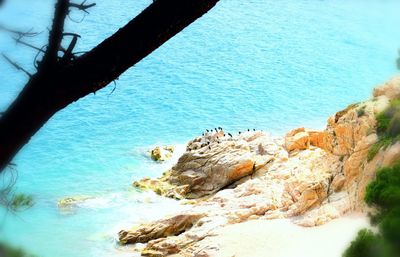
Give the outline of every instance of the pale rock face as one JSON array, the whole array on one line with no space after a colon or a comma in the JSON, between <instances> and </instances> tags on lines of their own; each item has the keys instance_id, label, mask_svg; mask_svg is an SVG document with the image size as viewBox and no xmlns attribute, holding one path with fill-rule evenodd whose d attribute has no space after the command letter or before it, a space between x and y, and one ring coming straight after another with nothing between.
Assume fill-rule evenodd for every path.
<instances>
[{"instance_id":1,"label":"pale rock face","mask_svg":"<svg viewBox=\"0 0 400 257\"><path fill-rule=\"evenodd\" d=\"M374 90L374 99L352 105L330 117L326 129L319 131L301 128L290 131L284 138L273 138L260 131L243 133L232 137L224 135L223 131L208 133L189 142L186 152L171 170L158 179L144 179L134 183L140 188L153 190L162 195L178 198L196 198L189 201L194 207L185 212L126 231L121 231L119 240L123 243L147 242L146 248L142 252L142 256L195 256L199 257L219 256L218 248L212 246L206 247L202 243L216 235L221 227L252 220L288 219L298 225L308 227L321 225L352 211L366 211L368 207L364 205L365 188L375 177L378 168L392 164L400 159L400 142L380 150L372 160L368 162L367 157L370 148L377 140L375 115L385 109L389 104L389 100L399 96L400 88L400 79L397 78Z\"/></svg>"},{"instance_id":2,"label":"pale rock face","mask_svg":"<svg viewBox=\"0 0 400 257\"><path fill-rule=\"evenodd\" d=\"M290 132L286 135L285 140L285 146L288 151L299 150L304 150L309 148L310 141L309 138L309 133L305 132L304 128L300 128Z\"/></svg>"},{"instance_id":3,"label":"pale rock face","mask_svg":"<svg viewBox=\"0 0 400 257\"><path fill-rule=\"evenodd\" d=\"M374 97L382 96L386 96L387 98L391 100L394 99L399 99L400 97L400 76L398 76L393 78L387 82L385 84L374 89L373 94Z\"/></svg>"},{"instance_id":4,"label":"pale rock face","mask_svg":"<svg viewBox=\"0 0 400 257\"><path fill-rule=\"evenodd\" d=\"M142 243L146 243L152 240L177 235L187 230L192 227L192 225L205 215L199 214L189 214L187 215L179 215L166 219L161 222L155 222L145 225L140 226L133 231L121 231L119 234L120 242L124 244L131 243L129 244Z\"/></svg>"},{"instance_id":5,"label":"pale rock face","mask_svg":"<svg viewBox=\"0 0 400 257\"><path fill-rule=\"evenodd\" d=\"M223 131L216 133L208 133L189 142L186 152L181 156L176 164L172 168L166 177L161 178L157 180L144 179L133 184L138 187L152 189L160 194L180 199L183 198L197 198L212 194L242 178L252 174L257 170L271 161L277 156L280 158L286 158L282 152L283 148L275 143L273 138L260 131L253 132L246 132L234 137L226 136Z\"/></svg>"}]
</instances>

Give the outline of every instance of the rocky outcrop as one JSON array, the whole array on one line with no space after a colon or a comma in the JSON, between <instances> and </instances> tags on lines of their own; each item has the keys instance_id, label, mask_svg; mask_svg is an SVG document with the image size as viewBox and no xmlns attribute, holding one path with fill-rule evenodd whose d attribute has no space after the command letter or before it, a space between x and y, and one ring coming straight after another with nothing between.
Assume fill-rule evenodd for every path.
<instances>
[{"instance_id":1,"label":"rocky outcrop","mask_svg":"<svg viewBox=\"0 0 400 257\"><path fill-rule=\"evenodd\" d=\"M174 147L172 146L157 146L153 150L152 149L150 154L152 159L156 161L164 161L172 157L172 155L174 151Z\"/></svg>"},{"instance_id":2,"label":"rocky outcrop","mask_svg":"<svg viewBox=\"0 0 400 257\"><path fill-rule=\"evenodd\" d=\"M311 147L318 147L338 156L343 160L343 169L340 178L334 180L334 185L339 184L340 188L343 186L349 194L352 209L361 210L365 207L364 203L365 187L375 177L375 172L378 168L383 166L383 163L375 160L369 161L367 157L370 149L378 140L375 117L389 106L390 101L400 98L400 77L396 77L381 86L375 88L372 99L359 103L350 105L343 110L338 112L328 119L328 124L326 129L322 131L315 131L302 128L294 130L286 136L286 142L296 142L291 144L286 143L286 149L289 151L300 150ZM388 149L380 151L378 155L373 159L380 159L383 155L390 156L396 151L396 146L390 146ZM298 143L292 138L301 138L302 142ZM397 159L393 156L392 161Z\"/></svg>"},{"instance_id":3,"label":"rocky outcrop","mask_svg":"<svg viewBox=\"0 0 400 257\"><path fill-rule=\"evenodd\" d=\"M225 135L223 131L208 133L189 142L187 146L187 150L179 159L176 165L161 178L154 180L147 178L141 180L134 183L136 187L153 190L159 194L180 199L183 198L197 198L212 194L244 177L252 174L257 170L265 165L281 153L284 152L283 148L274 142L273 138L260 131L254 131L242 133L234 137L233 136Z\"/></svg>"},{"instance_id":4,"label":"rocky outcrop","mask_svg":"<svg viewBox=\"0 0 400 257\"><path fill-rule=\"evenodd\" d=\"M227 135L221 130L213 133L207 133L189 142L185 152L174 167L158 179L147 178L135 183L138 188L154 190L162 195L178 198L195 198L190 201L194 208L171 217L147 224L120 233L120 242L125 243L146 243L146 247L141 251L144 256L218 256L218 249L204 248L203 240L216 234L219 228L233 224L253 220L289 219L294 223L305 227L321 225L352 211L365 211L364 198L366 185L373 179L378 168L389 165L400 159L400 142L394 143L385 148L380 149L373 159L368 160L367 156L371 148L379 139L376 129L376 115L387 108L391 100L399 98L400 80L397 78L374 90L374 97L367 101L351 105L329 118L326 129L321 131L299 128L291 131L282 138L273 138L260 131L250 131L233 136Z\"/></svg>"},{"instance_id":5,"label":"rocky outcrop","mask_svg":"<svg viewBox=\"0 0 400 257\"><path fill-rule=\"evenodd\" d=\"M188 214L186 215L179 215L160 221L158 221L140 226L134 230L128 231L120 231L119 234L120 242L124 244L131 243L129 244L140 243L146 243L151 240L173 236L178 235L184 232L192 227L194 223L198 221L198 220L205 215L197 214Z\"/></svg>"}]
</instances>

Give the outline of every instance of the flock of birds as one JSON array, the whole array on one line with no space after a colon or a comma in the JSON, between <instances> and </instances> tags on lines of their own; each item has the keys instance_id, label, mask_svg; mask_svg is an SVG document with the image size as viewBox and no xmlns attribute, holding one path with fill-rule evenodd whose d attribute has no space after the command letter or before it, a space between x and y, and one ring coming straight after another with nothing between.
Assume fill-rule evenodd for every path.
<instances>
[{"instance_id":1,"label":"flock of birds","mask_svg":"<svg viewBox=\"0 0 400 257\"><path fill-rule=\"evenodd\" d=\"M210 151L211 149L211 143L216 142L219 144L221 143L220 139L225 138L227 135L229 138L233 138L233 135L230 133L225 133L222 127L218 127L218 128L211 129L207 129L202 133L202 137L201 141L203 141L199 147L202 148L207 146ZM192 150L197 150L197 147L192 148L188 148L186 149L190 152ZM243 133L239 130L238 135L240 135ZM249 129L247 129L247 133L248 132L252 131ZM256 129L251 130L256 132Z\"/></svg>"}]
</instances>

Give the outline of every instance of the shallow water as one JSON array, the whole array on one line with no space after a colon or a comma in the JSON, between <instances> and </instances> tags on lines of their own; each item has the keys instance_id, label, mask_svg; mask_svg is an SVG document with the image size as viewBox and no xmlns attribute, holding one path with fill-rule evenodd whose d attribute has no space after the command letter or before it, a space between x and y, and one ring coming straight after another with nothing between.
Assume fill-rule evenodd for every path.
<instances>
[{"instance_id":1,"label":"shallow water","mask_svg":"<svg viewBox=\"0 0 400 257\"><path fill-rule=\"evenodd\" d=\"M132 180L145 176L157 176L173 162L157 165L147 158L146 151L156 144L182 144L207 128L221 127L234 132L250 128L262 129L278 135L295 126L322 127L329 115L353 102L368 98L373 86L386 80L396 72L395 61L400 43L399 17L400 2L375 0L359 1L336 0L324 1L221 0L217 7L120 77L113 92L113 85L70 106L52 118L15 159L19 176L16 191L34 195L36 204L33 208L14 216L8 215L2 227L1 236L23 246L28 250L43 257L133 256L128 252L116 246L114 239L118 229L130 226L144 220L158 217L181 208L173 201L161 199L154 195L137 192L130 187ZM67 23L68 31L78 32L83 36L79 43L79 50L88 50L110 35L148 5L151 1L97 0L97 5L81 23ZM0 12L0 22L12 25L33 24L42 33L31 41L37 45L42 45L46 38L46 29L52 14L52 1L15 0L8 3ZM21 88L26 78L1 60L0 65L0 110L4 110ZM0 48L26 67L32 67L33 51L16 45L3 33L0 37ZM59 212L56 203L59 198L76 195L88 195L97 197L71 213ZM79 13L71 13L72 19L78 20L82 18Z\"/></svg>"}]
</instances>

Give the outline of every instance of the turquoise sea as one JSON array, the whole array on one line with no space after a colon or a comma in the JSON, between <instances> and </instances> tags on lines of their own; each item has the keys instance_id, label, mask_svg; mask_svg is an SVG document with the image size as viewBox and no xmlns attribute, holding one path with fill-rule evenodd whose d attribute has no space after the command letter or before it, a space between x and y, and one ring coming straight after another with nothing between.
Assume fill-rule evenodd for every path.
<instances>
[{"instance_id":1,"label":"turquoise sea","mask_svg":"<svg viewBox=\"0 0 400 257\"><path fill-rule=\"evenodd\" d=\"M250 128L262 129L278 136L293 127L301 126L322 128L328 116L352 103L367 98L376 84L383 82L396 73L395 61L400 45L400 1L369 0L222 0L215 8L120 77L114 90L112 85L71 105L53 117L18 155L15 160L18 177L15 191L33 195L36 203L33 208L15 215L0 216L0 240L8 240L42 257L107 257L132 256L130 250L116 246L115 239L118 230L180 209L176 202L160 198L150 193L140 193L131 188L132 181L145 176L158 176L172 163L157 164L149 160L146 151L156 144L183 144L206 129L220 126L233 132ZM96 0L97 5L85 18L81 13L73 12L67 26L67 31L81 33L78 50L89 50L122 26L149 4L151 0ZM0 23L19 28L34 28L42 34L28 40L38 46L44 45L52 15L53 1L11 0L0 8ZM4 111L23 86L27 78L0 60L0 111ZM19 63L31 70L35 52L22 46L16 46L7 34L0 33L0 52L5 52ZM97 197L72 212L60 212L56 204L58 199L77 195L87 195ZM9 170L0 182L5 182Z\"/></svg>"}]
</instances>

